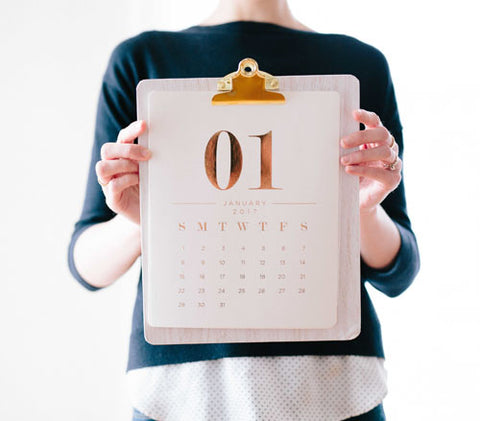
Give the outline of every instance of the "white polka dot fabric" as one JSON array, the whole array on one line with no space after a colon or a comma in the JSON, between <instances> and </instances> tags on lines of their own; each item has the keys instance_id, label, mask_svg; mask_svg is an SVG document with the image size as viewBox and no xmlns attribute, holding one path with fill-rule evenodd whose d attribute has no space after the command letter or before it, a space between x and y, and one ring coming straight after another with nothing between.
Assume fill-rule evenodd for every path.
<instances>
[{"instance_id":1,"label":"white polka dot fabric","mask_svg":"<svg viewBox=\"0 0 480 421\"><path fill-rule=\"evenodd\" d=\"M386 373L383 359L372 357L348 356L289 356L285 357L239 357L142 368L128 372L128 384L133 406L155 420L168 421L221 421L234 420L291 421L295 420L308 421L338 421L367 412L377 406L387 394Z\"/></svg>"}]
</instances>

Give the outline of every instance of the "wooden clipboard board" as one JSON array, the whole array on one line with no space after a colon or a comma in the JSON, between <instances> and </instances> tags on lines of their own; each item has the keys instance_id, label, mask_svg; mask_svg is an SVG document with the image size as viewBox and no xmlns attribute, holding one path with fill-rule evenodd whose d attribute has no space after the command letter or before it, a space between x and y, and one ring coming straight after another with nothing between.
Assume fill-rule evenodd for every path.
<instances>
[{"instance_id":1,"label":"wooden clipboard board","mask_svg":"<svg viewBox=\"0 0 480 421\"><path fill-rule=\"evenodd\" d=\"M152 160L140 164L140 181L145 338L152 344L350 340L360 334L360 263L358 209L358 180L341 170L339 138L359 129L351 113L359 107L359 82L352 75L328 75L275 77L260 71L254 59L244 59L237 70L223 78L183 79L154 79L141 81L137 87L138 118L147 121L148 130L138 140L152 151Z\"/></svg>"}]
</instances>

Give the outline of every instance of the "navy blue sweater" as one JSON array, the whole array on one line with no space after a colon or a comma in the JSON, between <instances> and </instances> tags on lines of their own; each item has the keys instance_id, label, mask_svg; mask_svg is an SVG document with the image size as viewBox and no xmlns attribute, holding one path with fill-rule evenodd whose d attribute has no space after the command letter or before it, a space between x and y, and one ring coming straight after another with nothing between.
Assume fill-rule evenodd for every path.
<instances>
[{"instance_id":1,"label":"navy blue sweater","mask_svg":"<svg viewBox=\"0 0 480 421\"><path fill-rule=\"evenodd\" d=\"M387 62L378 50L351 37L294 30L273 24L253 22L233 22L209 27L194 26L179 32L147 32L122 42L113 52L105 73L99 98L94 141L83 210L74 230L69 250L69 264L72 274L83 286L92 291L97 289L86 282L77 272L73 259L73 247L80 234L94 224L112 219L115 215L107 206L95 173L95 164L100 158L100 149L103 143L115 141L119 130L136 119L135 91L137 83L142 79L163 78L221 77L236 69L240 60L248 56L256 59L262 68L275 75L352 74L360 80L361 108L376 112L398 142L401 157L403 150L402 130ZM128 369L157 365L240 356L319 355L356 355L384 357L379 321L364 285L366 281L389 296L395 296L403 292L412 282L419 268L418 249L406 210L404 182L383 201L382 206L397 225L401 236L401 249L390 266L382 270L372 269L362 262L361 271L361 333L356 339L347 341L260 343L199 344L195 345L150 345L144 340L142 288L141 275L139 280L131 333Z\"/></svg>"}]
</instances>

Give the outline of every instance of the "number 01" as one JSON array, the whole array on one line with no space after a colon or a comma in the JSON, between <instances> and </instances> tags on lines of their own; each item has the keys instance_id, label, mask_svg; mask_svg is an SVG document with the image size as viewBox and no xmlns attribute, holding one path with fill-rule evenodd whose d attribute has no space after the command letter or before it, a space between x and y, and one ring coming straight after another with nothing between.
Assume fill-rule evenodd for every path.
<instances>
[{"instance_id":1,"label":"number 01","mask_svg":"<svg viewBox=\"0 0 480 421\"><path fill-rule=\"evenodd\" d=\"M205 168L206 174L211 184L216 188L220 190L227 190L234 186L238 180L241 174L243 162L242 150L239 141L233 133L225 130L221 130L213 134L206 146L205 155ZM272 186L272 130L267 133L262 135L251 135L250 137L260 138L260 186L249 189L278 189ZM218 139L222 132L226 133L229 137L230 149L230 171L228 184L225 188L221 188L218 183L217 174L217 151Z\"/></svg>"}]
</instances>

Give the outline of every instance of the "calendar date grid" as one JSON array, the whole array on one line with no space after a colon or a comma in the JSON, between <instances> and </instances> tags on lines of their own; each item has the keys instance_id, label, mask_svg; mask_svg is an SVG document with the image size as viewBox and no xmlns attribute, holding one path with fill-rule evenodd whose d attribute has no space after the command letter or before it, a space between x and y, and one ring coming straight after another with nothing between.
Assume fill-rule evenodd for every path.
<instances>
[{"instance_id":1,"label":"calendar date grid","mask_svg":"<svg viewBox=\"0 0 480 421\"><path fill-rule=\"evenodd\" d=\"M213 244L179 245L177 255L177 283L174 287L177 298L177 308L195 307L199 309L214 306L220 309L227 308L230 300L250 296L263 297L270 295L285 297L295 295L299 297L307 295L308 291L306 283L309 279L308 268L309 254L308 245L301 244L280 244L274 245L260 244L248 247L243 244ZM213 251L215 258L210 257ZM190 270L186 269L188 263Z\"/></svg>"}]
</instances>

